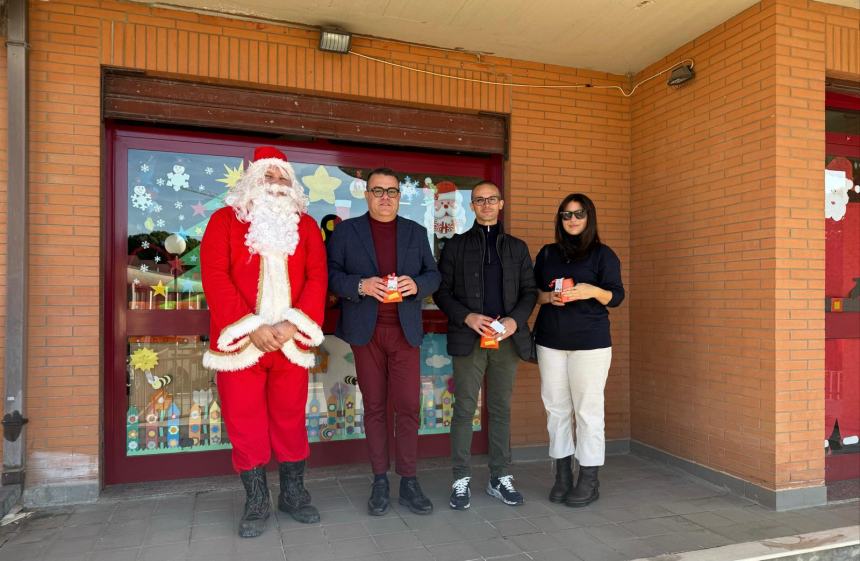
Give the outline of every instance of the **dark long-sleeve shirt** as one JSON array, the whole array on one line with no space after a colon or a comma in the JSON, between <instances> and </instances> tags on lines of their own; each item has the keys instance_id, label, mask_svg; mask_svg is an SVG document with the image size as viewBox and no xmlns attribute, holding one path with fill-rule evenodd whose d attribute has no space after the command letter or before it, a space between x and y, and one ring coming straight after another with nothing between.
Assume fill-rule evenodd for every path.
<instances>
[{"instance_id":1,"label":"dark long-sleeve shirt","mask_svg":"<svg viewBox=\"0 0 860 561\"><path fill-rule=\"evenodd\" d=\"M389 274L400 274L397 270L397 240L396 219L385 223L369 217L370 226L377 262L379 266L378 276L386 281ZM379 304L377 320L378 324L385 325L399 325L398 304L394 303Z\"/></svg>"},{"instance_id":2,"label":"dark long-sleeve shirt","mask_svg":"<svg viewBox=\"0 0 860 561\"><path fill-rule=\"evenodd\" d=\"M571 302L561 306L546 304L541 306L535 325L535 343L544 347L562 350L586 350L611 347L610 326L608 308L617 306L623 301L625 294L621 278L620 261L614 252L606 245L598 245L584 258L575 262L569 262L555 243L542 247L535 261L535 279L539 289L543 291L552 291L551 282L557 278L572 278L575 283L587 283L612 292L612 298L606 306L593 298Z\"/></svg>"}]
</instances>

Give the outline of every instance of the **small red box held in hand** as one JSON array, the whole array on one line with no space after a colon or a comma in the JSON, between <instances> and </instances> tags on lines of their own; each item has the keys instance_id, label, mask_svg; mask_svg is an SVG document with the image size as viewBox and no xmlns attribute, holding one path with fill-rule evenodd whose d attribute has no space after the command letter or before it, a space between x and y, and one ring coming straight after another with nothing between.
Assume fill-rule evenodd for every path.
<instances>
[{"instance_id":1,"label":"small red box held in hand","mask_svg":"<svg viewBox=\"0 0 860 561\"><path fill-rule=\"evenodd\" d=\"M403 301L402 296L398 288L398 281L397 277L393 272L387 276L387 291L384 299L384 303L398 303Z\"/></svg>"},{"instance_id":2,"label":"small red box held in hand","mask_svg":"<svg viewBox=\"0 0 860 561\"><path fill-rule=\"evenodd\" d=\"M558 278L553 280L553 291L561 294L561 300L564 304L574 300L572 293L573 288L575 284L574 280L571 278Z\"/></svg>"}]
</instances>

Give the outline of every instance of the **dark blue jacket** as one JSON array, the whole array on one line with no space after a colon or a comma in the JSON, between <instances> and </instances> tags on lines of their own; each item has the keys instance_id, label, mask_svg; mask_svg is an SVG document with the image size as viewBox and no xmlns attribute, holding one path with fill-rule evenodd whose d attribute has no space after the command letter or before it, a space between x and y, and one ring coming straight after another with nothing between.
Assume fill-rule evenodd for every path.
<instances>
[{"instance_id":1,"label":"dark blue jacket","mask_svg":"<svg viewBox=\"0 0 860 561\"><path fill-rule=\"evenodd\" d=\"M376 326L379 302L373 297L358 297L358 284L361 279L380 275L369 220L369 213L347 220L337 225L327 245L328 261L329 289L341 298L342 311L335 334L352 345L365 345L370 341ZM421 303L424 298L434 293L439 286L440 277L429 243L426 229L414 221L397 216L397 276L408 275L417 283L418 294L404 298L403 302L397 304L400 322L404 335L411 345L419 347L423 338Z\"/></svg>"}]
</instances>

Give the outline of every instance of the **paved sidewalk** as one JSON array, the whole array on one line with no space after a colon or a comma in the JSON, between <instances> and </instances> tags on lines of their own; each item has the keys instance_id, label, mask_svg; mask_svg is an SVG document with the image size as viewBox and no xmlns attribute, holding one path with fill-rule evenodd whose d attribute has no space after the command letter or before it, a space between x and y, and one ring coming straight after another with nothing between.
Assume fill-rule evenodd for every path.
<instances>
[{"instance_id":1,"label":"paved sidewalk","mask_svg":"<svg viewBox=\"0 0 860 561\"><path fill-rule=\"evenodd\" d=\"M153 484L108 490L98 503L39 511L26 521L0 529L0 561L426 561L507 560L621 561L856 525L860 522L860 503L854 501L778 514L674 469L631 455L609 457L607 466L601 470L601 499L587 508L574 509L550 503L546 497L553 478L549 461L522 463L513 467L517 485L526 498L526 505L511 508L484 494L487 468L474 469L472 508L463 512L449 510L450 472L441 461L423 463L418 471L423 488L435 503L436 513L418 517L396 504L397 478L391 479L395 506L385 517L373 518L364 513L371 479L352 470L338 470L348 475L308 481L315 505L322 511L322 524L304 526L279 512L270 520L267 532L257 539L238 539L236 529L244 499L237 478L216 478L204 483Z\"/></svg>"}]
</instances>

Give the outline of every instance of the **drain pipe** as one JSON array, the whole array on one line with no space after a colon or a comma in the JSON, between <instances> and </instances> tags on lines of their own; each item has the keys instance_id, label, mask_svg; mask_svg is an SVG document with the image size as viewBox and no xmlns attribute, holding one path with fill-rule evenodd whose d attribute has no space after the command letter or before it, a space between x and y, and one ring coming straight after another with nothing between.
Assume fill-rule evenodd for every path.
<instances>
[{"instance_id":1,"label":"drain pipe","mask_svg":"<svg viewBox=\"0 0 860 561\"><path fill-rule=\"evenodd\" d=\"M8 139L7 228L5 356L4 382L3 457L2 486L17 487L18 494L23 489L25 465L23 428L27 421L24 415L24 393L27 369L28 249L28 113L27 100L28 64L28 9L27 0L7 0L7 31Z\"/></svg>"}]
</instances>

